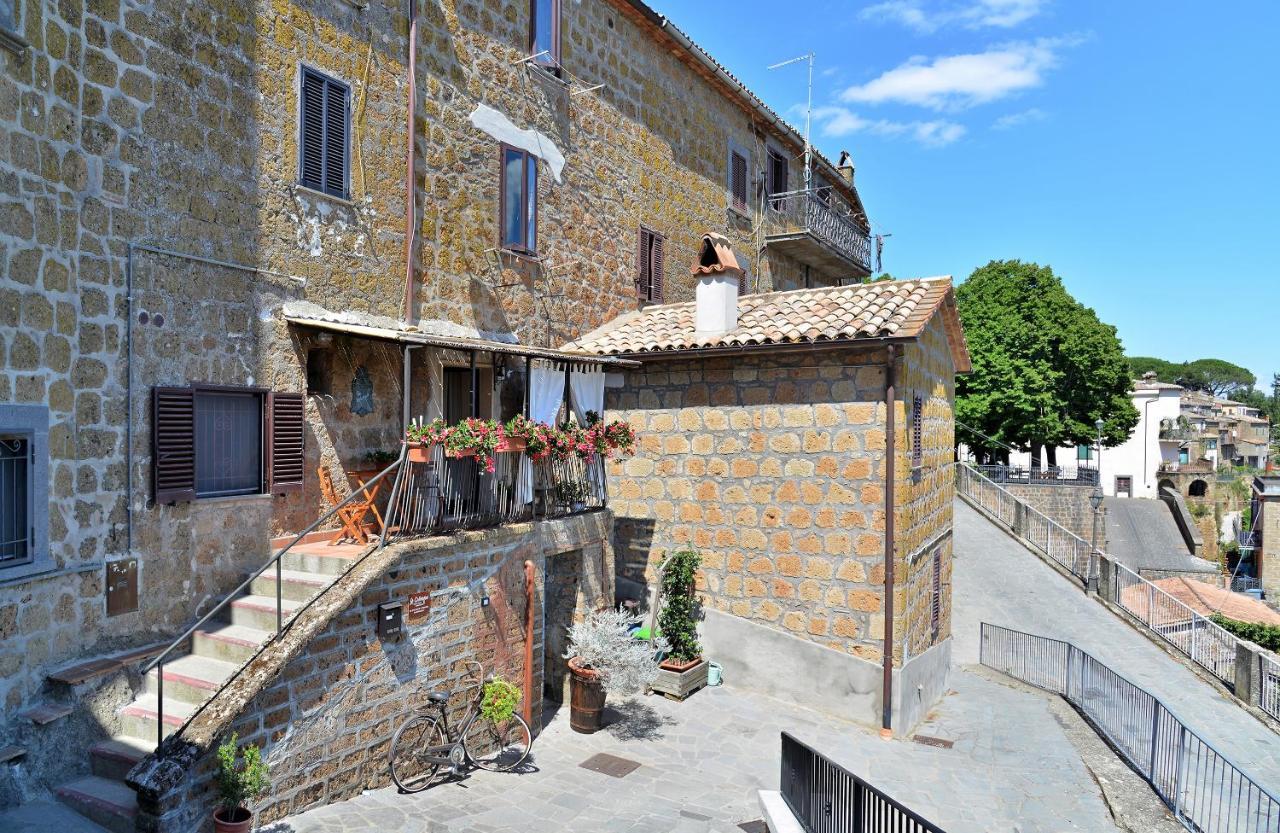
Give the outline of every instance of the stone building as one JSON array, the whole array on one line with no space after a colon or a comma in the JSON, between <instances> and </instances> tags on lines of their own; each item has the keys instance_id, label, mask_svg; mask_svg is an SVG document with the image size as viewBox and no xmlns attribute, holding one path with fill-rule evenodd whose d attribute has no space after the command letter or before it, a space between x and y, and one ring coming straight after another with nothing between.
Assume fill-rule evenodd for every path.
<instances>
[{"instance_id":1,"label":"stone building","mask_svg":"<svg viewBox=\"0 0 1280 833\"><path fill-rule=\"evenodd\" d=\"M26 755L24 766L0 771L0 805L51 790L117 828L180 829L204 811L208 741L234 726L280 761L302 748L283 741L297 714L281 709L280 673L328 686L323 664L375 686L449 684L462 657L482 657L542 688L544 635L539 616L533 665L503 647L510 633L485 617L552 606L545 587L568 588L567 615L613 600L611 513L533 522L523 510L482 519L508 522L444 555L434 537L384 550L421 572L422 586L348 569L361 552L304 540L279 583L263 575L229 608L230 632L199 631L181 668L139 678L139 666L217 605L278 549L330 510L322 469L343 498L398 444L408 417L508 416L529 405L535 375L586 357L553 347L639 307L694 298L695 276L666 266L696 258L704 229L717 230L745 255L735 294L836 286L870 274L870 238L852 170L817 155L806 178L801 136L669 21L637 0L384 4L329 0L8 2L0 3L0 466L13 471L0 560L0 746ZM447 656L385 648L371 630L376 603L402 592L440 594L447 624L467 635ZM269 817L340 799L382 779L383 773L296 772L267 799ZM357 728L365 755L387 740L395 698L383 687L377 714L326 699L326 719ZM326 592L244 672L275 614L254 605L276 593L295 603ZM161 725L178 738L139 778L140 806L121 784ZM435 652L446 631L407 625L409 644ZM508 586L524 560L535 565L532 603ZM590 372L628 370L631 361L593 358ZM179 783L145 780L159 771L185 773Z\"/></svg>"},{"instance_id":2,"label":"stone building","mask_svg":"<svg viewBox=\"0 0 1280 833\"><path fill-rule=\"evenodd\" d=\"M949 660L954 376L970 368L949 279L889 282L742 296L729 291L738 269L727 239L709 234L691 272L700 279L697 301L655 306L622 316L566 346L604 355L637 359L643 366L620 373L606 400L609 410L629 418L642 440L636 457L609 465L617 566L626 586L638 597L663 556L687 545L701 552L705 646L735 682L896 731L909 731L945 690ZM892 717L886 709L882 673L892 675Z\"/></svg>"}]
</instances>

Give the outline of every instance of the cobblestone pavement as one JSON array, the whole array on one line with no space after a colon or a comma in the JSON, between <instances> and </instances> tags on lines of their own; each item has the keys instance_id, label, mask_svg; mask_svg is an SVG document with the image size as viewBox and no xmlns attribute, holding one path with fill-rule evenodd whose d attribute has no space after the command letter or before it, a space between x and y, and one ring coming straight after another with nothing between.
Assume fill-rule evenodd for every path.
<instances>
[{"instance_id":1,"label":"cobblestone pavement","mask_svg":"<svg viewBox=\"0 0 1280 833\"><path fill-rule=\"evenodd\" d=\"M956 562L953 597L953 663L978 663L979 623L983 621L1072 642L1164 702L1192 728L1269 790L1280 794L1280 736L1100 603L1087 597L1082 590L960 500L955 501L955 544Z\"/></svg>"},{"instance_id":2,"label":"cobblestone pavement","mask_svg":"<svg viewBox=\"0 0 1280 833\"><path fill-rule=\"evenodd\" d=\"M904 740L885 741L863 727L729 687L705 689L681 704L650 696L625 702L608 729L590 737L571 732L565 710L557 712L535 744L534 770L524 774L478 773L461 782L441 784L416 795L399 795L393 788L372 791L347 802L313 810L268 828L274 833L346 833L350 831L404 831L408 833L478 833L588 831L627 833L742 833L737 825L759 818L756 790L778 786L779 731L785 728L952 833L1117 831L1097 786L1049 709L1048 697L1020 686L1007 686L974 673L957 672L954 689L919 732L955 741L951 750ZM579 764L597 752L607 752L640 763L640 768L620 779L579 768Z\"/></svg>"},{"instance_id":3,"label":"cobblestone pavement","mask_svg":"<svg viewBox=\"0 0 1280 833\"><path fill-rule=\"evenodd\" d=\"M0 830L4 833L109 833L106 829L92 822L65 805L51 801L42 800L27 803L5 810L0 810Z\"/></svg>"}]
</instances>

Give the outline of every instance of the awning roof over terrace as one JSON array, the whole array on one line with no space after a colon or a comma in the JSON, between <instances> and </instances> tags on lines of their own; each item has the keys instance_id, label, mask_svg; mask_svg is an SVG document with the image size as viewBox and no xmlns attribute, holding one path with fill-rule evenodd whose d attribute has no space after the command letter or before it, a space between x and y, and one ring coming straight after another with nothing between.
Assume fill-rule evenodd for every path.
<instances>
[{"instance_id":1,"label":"awning roof over terrace","mask_svg":"<svg viewBox=\"0 0 1280 833\"><path fill-rule=\"evenodd\" d=\"M401 329L391 326L393 319L376 319L370 315L368 324L358 321L354 315L329 313L313 305L290 305L285 306L283 318L290 324L307 328L405 344L422 345L466 351L480 351L566 362L574 362L622 368L641 366L638 361L623 358L597 355L581 351L547 348L466 336L437 334L413 329Z\"/></svg>"}]
</instances>

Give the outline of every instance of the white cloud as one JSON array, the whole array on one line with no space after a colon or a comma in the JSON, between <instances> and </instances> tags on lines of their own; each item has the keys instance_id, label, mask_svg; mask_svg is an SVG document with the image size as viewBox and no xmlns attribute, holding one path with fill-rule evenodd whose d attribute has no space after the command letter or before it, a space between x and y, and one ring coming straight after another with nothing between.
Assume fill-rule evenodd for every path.
<instances>
[{"instance_id":1,"label":"white cloud","mask_svg":"<svg viewBox=\"0 0 1280 833\"><path fill-rule=\"evenodd\" d=\"M815 108L813 115L819 124L820 133L829 137L841 137L856 133L867 133L880 136L904 136L926 147L940 147L953 143L965 134L966 129L963 125L945 120L899 122L883 119L867 119L843 107L827 106Z\"/></svg>"},{"instance_id":2,"label":"white cloud","mask_svg":"<svg viewBox=\"0 0 1280 833\"><path fill-rule=\"evenodd\" d=\"M886 0L861 10L860 17L867 20L898 23L922 33L931 33L948 26L960 26L971 29L1014 27L1037 15L1047 3L1046 0L952 0L952 2L928 3L924 0Z\"/></svg>"},{"instance_id":3,"label":"white cloud","mask_svg":"<svg viewBox=\"0 0 1280 833\"><path fill-rule=\"evenodd\" d=\"M992 124L992 128L998 130L1008 129L1045 119L1047 114L1038 108L1031 108L1024 111L1004 115L996 119Z\"/></svg>"},{"instance_id":4,"label":"white cloud","mask_svg":"<svg viewBox=\"0 0 1280 833\"><path fill-rule=\"evenodd\" d=\"M849 87L840 94L841 101L873 104L896 102L918 105L941 111L954 111L997 100L1018 92L1041 86L1046 71L1057 65L1059 49L1075 44L1075 40L1042 38L1032 42L1016 42L994 47L985 52L938 57L931 60L918 56L864 84Z\"/></svg>"}]
</instances>

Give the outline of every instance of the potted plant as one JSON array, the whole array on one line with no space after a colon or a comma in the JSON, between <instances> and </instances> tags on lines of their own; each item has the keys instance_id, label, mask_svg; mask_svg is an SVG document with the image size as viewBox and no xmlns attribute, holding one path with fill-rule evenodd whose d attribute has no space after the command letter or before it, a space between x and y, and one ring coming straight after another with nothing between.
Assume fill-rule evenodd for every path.
<instances>
[{"instance_id":1,"label":"potted plant","mask_svg":"<svg viewBox=\"0 0 1280 833\"><path fill-rule=\"evenodd\" d=\"M408 446L408 461L414 463L424 463L430 461L430 449L435 445L443 442L449 437L451 430L443 419L438 418L428 423L420 423L416 421L407 428L405 441Z\"/></svg>"},{"instance_id":2,"label":"potted plant","mask_svg":"<svg viewBox=\"0 0 1280 833\"><path fill-rule=\"evenodd\" d=\"M565 655L570 673L570 725L573 730L583 733L592 733L600 729L603 708L608 695L623 696L643 690L653 681L657 668L652 651L645 643L636 640L629 634L630 618L620 611L608 609L590 613L568 628L569 645Z\"/></svg>"},{"instance_id":3,"label":"potted plant","mask_svg":"<svg viewBox=\"0 0 1280 833\"><path fill-rule=\"evenodd\" d=\"M545 447L544 426L537 422L529 419L523 415L518 414L506 423L503 427L504 440L499 450L510 451L529 451L531 456L535 456L530 450L534 445L539 446L539 452Z\"/></svg>"},{"instance_id":4,"label":"potted plant","mask_svg":"<svg viewBox=\"0 0 1280 833\"><path fill-rule=\"evenodd\" d=\"M520 688L506 680L498 674L484 684L480 712L482 716L490 721L495 725L500 726L510 720L523 695Z\"/></svg>"},{"instance_id":5,"label":"potted plant","mask_svg":"<svg viewBox=\"0 0 1280 833\"><path fill-rule=\"evenodd\" d=\"M696 575L701 562L700 556L695 550L686 549L670 554L662 565L660 583L662 599L658 622L659 631L666 643L667 650L651 688L656 691L682 700L707 684L708 664L702 656L697 634L698 603L695 595Z\"/></svg>"},{"instance_id":6,"label":"potted plant","mask_svg":"<svg viewBox=\"0 0 1280 833\"><path fill-rule=\"evenodd\" d=\"M364 456L364 461L371 466L380 470L388 466L397 459L397 455L390 451L383 449L376 450L367 452Z\"/></svg>"},{"instance_id":7,"label":"potted plant","mask_svg":"<svg viewBox=\"0 0 1280 833\"><path fill-rule=\"evenodd\" d=\"M554 491L556 500L560 506L569 508L573 512L580 512L585 510L586 501L591 495L588 484L584 481L574 480L565 480L556 483Z\"/></svg>"},{"instance_id":8,"label":"potted plant","mask_svg":"<svg viewBox=\"0 0 1280 833\"><path fill-rule=\"evenodd\" d=\"M503 439L502 429L495 420L471 417L464 420L451 428L444 440L446 452L451 457L475 457L478 463L487 472L492 474L495 470L494 456Z\"/></svg>"},{"instance_id":9,"label":"potted plant","mask_svg":"<svg viewBox=\"0 0 1280 833\"><path fill-rule=\"evenodd\" d=\"M247 745L239 755L237 735L233 733L230 738L217 748L218 771L216 779L219 796L219 807L213 814L215 833L247 833L252 827L253 813L244 805L260 796L268 788L268 767L262 760L259 748L255 745ZM237 757L243 757L243 765L238 765Z\"/></svg>"}]
</instances>

